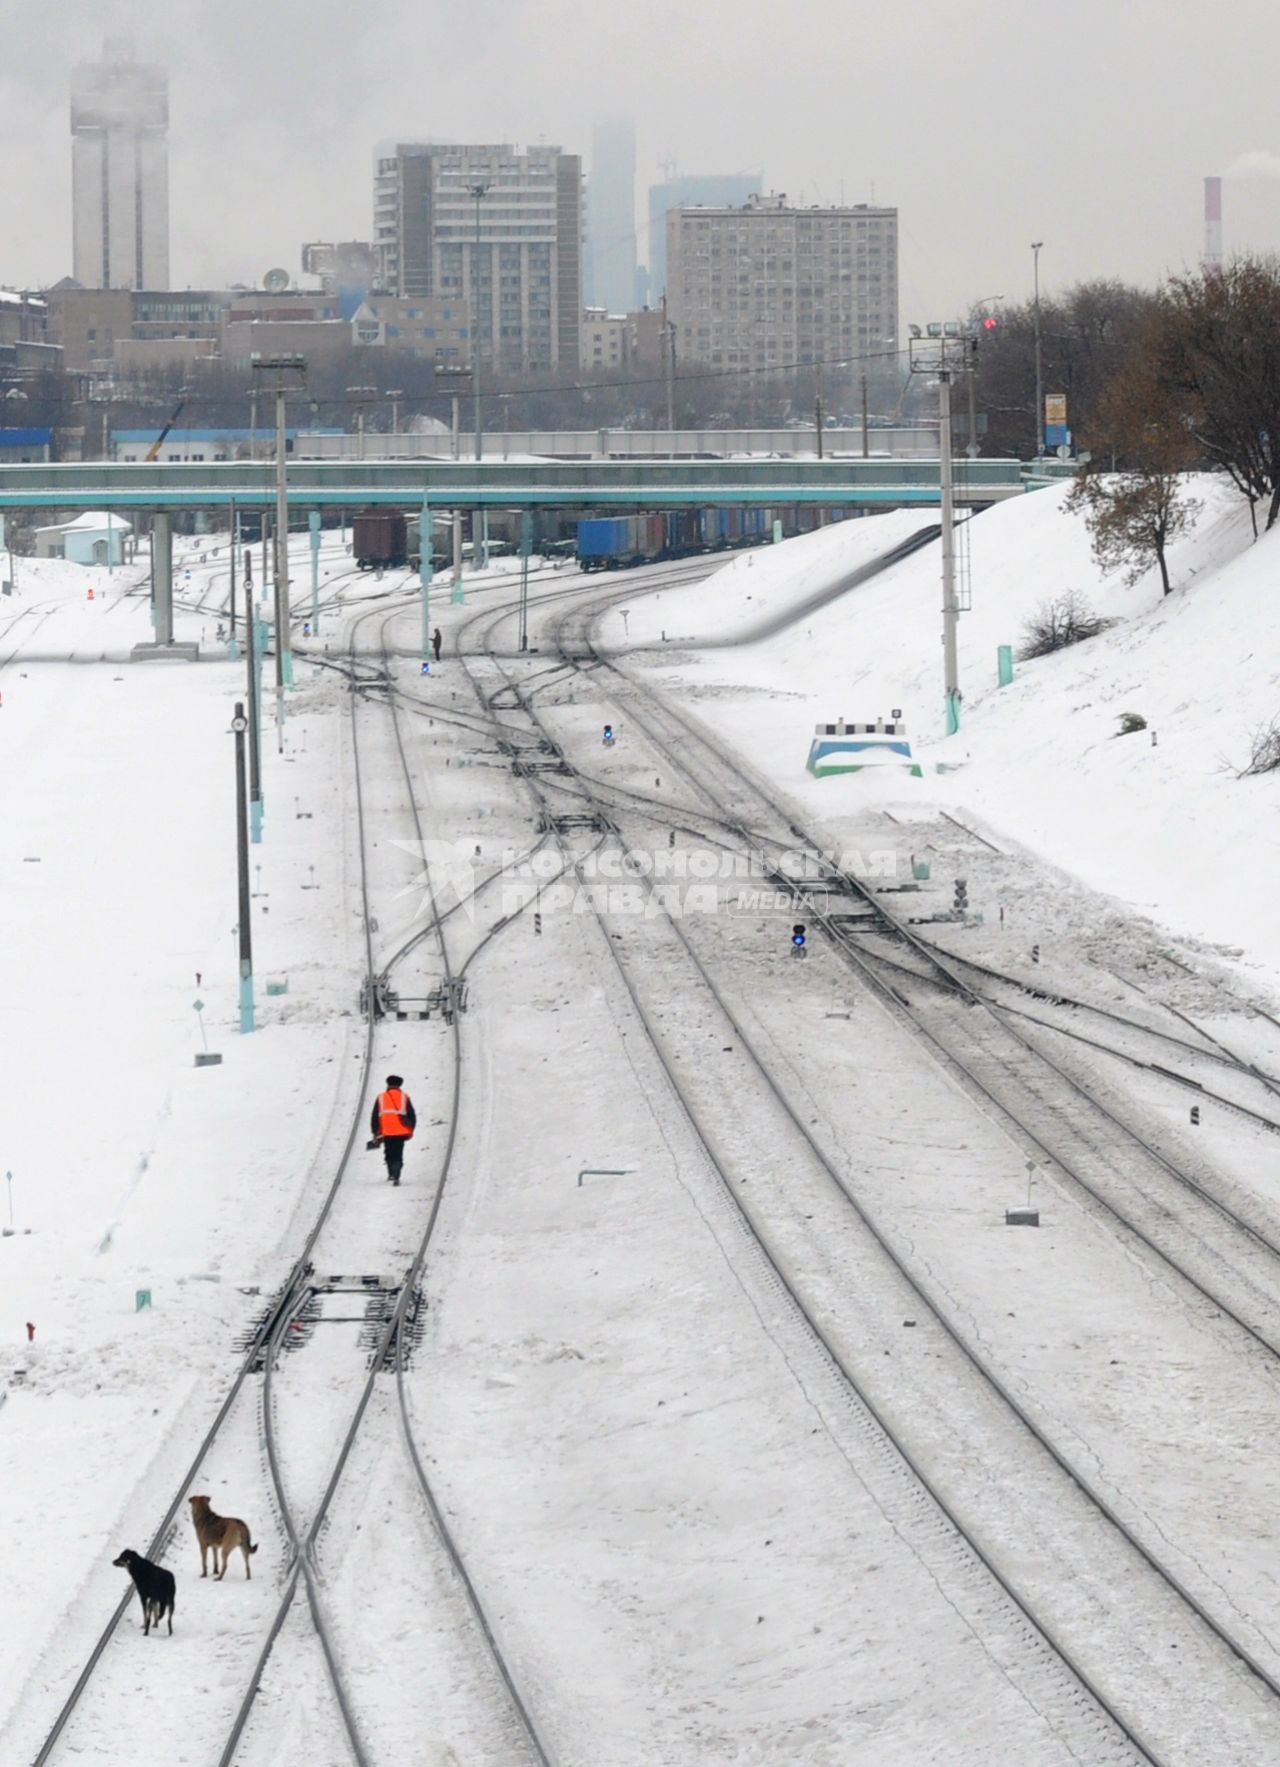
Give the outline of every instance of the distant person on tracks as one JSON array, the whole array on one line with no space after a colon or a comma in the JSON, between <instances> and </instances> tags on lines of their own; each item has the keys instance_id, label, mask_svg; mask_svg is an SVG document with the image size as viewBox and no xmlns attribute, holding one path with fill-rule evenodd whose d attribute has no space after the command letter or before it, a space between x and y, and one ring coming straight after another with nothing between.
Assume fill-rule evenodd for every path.
<instances>
[{"instance_id":1,"label":"distant person on tracks","mask_svg":"<svg viewBox=\"0 0 1280 1767\"><path fill-rule=\"evenodd\" d=\"M405 1148L416 1128L416 1113L401 1076L393 1074L387 1077L385 1090L376 1097L371 1116L371 1133L384 1152L388 1181L398 1186L400 1182Z\"/></svg>"},{"instance_id":2,"label":"distant person on tracks","mask_svg":"<svg viewBox=\"0 0 1280 1767\"><path fill-rule=\"evenodd\" d=\"M442 647L442 635L440 629L436 628L433 632L431 641L435 660L438 663L440 659Z\"/></svg>"}]
</instances>

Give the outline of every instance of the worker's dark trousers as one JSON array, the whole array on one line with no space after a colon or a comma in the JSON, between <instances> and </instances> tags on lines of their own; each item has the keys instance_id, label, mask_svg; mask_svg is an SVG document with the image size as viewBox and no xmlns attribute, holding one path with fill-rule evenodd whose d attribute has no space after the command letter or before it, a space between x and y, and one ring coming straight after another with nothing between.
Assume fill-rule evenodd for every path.
<instances>
[{"instance_id":1,"label":"worker's dark trousers","mask_svg":"<svg viewBox=\"0 0 1280 1767\"><path fill-rule=\"evenodd\" d=\"M402 1136L387 1136L383 1143L388 1178L399 1179L402 1168L404 1150L408 1137Z\"/></svg>"}]
</instances>

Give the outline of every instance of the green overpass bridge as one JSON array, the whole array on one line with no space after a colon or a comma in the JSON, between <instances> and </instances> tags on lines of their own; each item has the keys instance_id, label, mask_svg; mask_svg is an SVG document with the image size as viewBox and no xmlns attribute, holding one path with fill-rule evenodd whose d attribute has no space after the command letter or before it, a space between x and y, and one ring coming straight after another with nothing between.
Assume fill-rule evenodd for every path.
<instances>
[{"instance_id":1,"label":"green overpass bridge","mask_svg":"<svg viewBox=\"0 0 1280 1767\"><path fill-rule=\"evenodd\" d=\"M740 461L368 461L289 461L288 504L298 510L384 505L409 509L428 504L444 509L559 507L578 510L652 510L692 505L782 507L805 504L881 507L939 504L939 462L926 460L752 460ZM213 510L274 508L276 493L274 462L78 463L0 465L0 511L22 508L58 509ZM956 502L965 506L984 505L1017 496L1035 484L1018 461L964 459L954 462Z\"/></svg>"}]
</instances>

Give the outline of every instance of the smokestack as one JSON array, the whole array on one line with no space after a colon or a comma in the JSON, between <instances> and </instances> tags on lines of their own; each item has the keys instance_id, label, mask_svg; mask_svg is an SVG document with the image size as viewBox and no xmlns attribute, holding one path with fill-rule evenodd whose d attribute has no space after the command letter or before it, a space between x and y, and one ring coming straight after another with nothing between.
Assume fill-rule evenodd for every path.
<instances>
[{"instance_id":1,"label":"smokestack","mask_svg":"<svg viewBox=\"0 0 1280 1767\"><path fill-rule=\"evenodd\" d=\"M1222 214L1221 197L1222 181L1220 177L1213 176L1204 178L1204 250L1202 266L1206 271L1213 272L1220 271L1222 266Z\"/></svg>"}]
</instances>

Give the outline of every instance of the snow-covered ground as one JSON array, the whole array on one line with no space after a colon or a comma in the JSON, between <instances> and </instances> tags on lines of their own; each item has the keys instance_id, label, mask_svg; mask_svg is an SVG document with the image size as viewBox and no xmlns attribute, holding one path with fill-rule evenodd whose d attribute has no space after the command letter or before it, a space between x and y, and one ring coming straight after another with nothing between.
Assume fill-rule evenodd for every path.
<instances>
[{"instance_id":1,"label":"snow-covered ground","mask_svg":"<svg viewBox=\"0 0 1280 1767\"><path fill-rule=\"evenodd\" d=\"M746 1234L710 1143L875 1394L995 1541L1040 1540L1019 1570L1084 1638L1112 1626L1125 1674L1173 1683L1163 1609L1129 1651L1087 1528L1036 1514L1042 1480L950 1368L948 1346L891 1278L689 971L671 927L620 912L515 919L469 971L459 1138L426 1277L427 1325L409 1375L410 1414L431 1480L558 1758L584 1767L783 1760L818 1767L1119 1761L1110 1738L1093 1757L1064 1688L823 1362ZM204 637L198 665L122 661L149 630L139 575L19 561L19 596L0 604L5 1145L16 1230L0 1239L0 1471L5 1647L0 1653L0 1758L26 1759L124 1585L110 1558L148 1540L236 1366L234 1344L294 1255L357 1104L362 957L347 696L339 678L300 661L282 746L267 723L265 841L252 853L260 1031L237 1034L232 710L245 674L215 643L226 554L199 540L179 547L180 587L213 605L177 615L177 637ZM695 588L653 587L659 570L591 588L630 594L600 628L630 668L697 713L838 848L888 843L934 861L921 905L942 908L961 863L985 925L939 930L958 950L1065 976L1080 993L1199 941L1233 950L1240 985L1280 987L1280 940L1270 908L1277 784L1230 774L1277 690L1268 571L1277 554L1217 484L1203 482L1203 517L1174 551L1176 595L1103 582L1057 489L994 508L970 526L973 609L961 622L962 733L943 737L936 544L761 641L749 635L929 524L919 511L866 519L740 555ZM1259 1546L1276 1492L1250 1444L1266 1431L1271 1378L1054 1179L1042 1179L1050 1230L1009 1243L996 1213L1021 1193L1024 1153L821 951L798 974L768 912L689 928L814 1135L1042 1419L1216 1604L1224 1591L1267 1660L1271 1573ZM382 1759L520 1760L501 1694L459 1622L456 1582L433 1551L383 1389L319 1549L353 1669L358 1712ZM146 1734L193 1761L233 1706L284 1562L250 1412L206 1471L229 1509L250 1489L261 1551L252 1583L199 1584L186 1525L165 1559L180 1575L174 1644L142 1640L132 1608L103 1665L117 1690L107 1723L68 1733L76 1757L124 1765ZM310 647L336 653L351 610L385 609L411 693L410 762L427 834L484 870L537 841L535 796L499 752L452 651L475 609L508 593L511 559L456 607L436 585L445 667L417 676L417 606L393 612L402 578L348 580L342 549L326 537L323 583L347 595ZM407 1264L440 1162L449 1046L439 1025L382 1028L379 1058L411 1072L425 1121L402 1192L359 1163L324 1255ZM272 1661L244 1759L345 1759L301 1602ZM567 755L633 790L670 791L600 674L569 683L535 655L525 665ZM384 955L421 923L420 877L387 732L367 737L377 950ZM325 1482L331 1448L314 1394L340 1407L365 1368L344 1325L286 1362L278 1411L304 1492ZM901 706L927 771L812 780L804 766L814 722L884 716ZM1100 638L995 683L995 655L1043 600L1070 587L1119 622ZM1195 1666L1208 1692L1179 1746L1187 1767L1247 1760L1255 1708ZM1260 1128L1209 1124L1200 1147L1269 1213L1277 1209ZM1171 969L1170 997L1201 1017L1230 1018L1210 963L1202 976ZM455 964L502 912L498 892L448 923ZM694 1090L705 1143L675 1105L648 1031ZM1134 1092L1141 1112L1181 1131L1149 1075ZM1114 738L1118 712L1133 710L1157 733ZM533 600L577 585L573 572L545 573ZM600 717L618 718L620 746L601 755ZM195 1068L201 1024L222 1065Z\"/></svg>"},{"instance_id":2,"label":"snow-covered ground","mask_svg":"<svg viewBox=\"0 0 1280 1767\"><path fill-rule=\"evenodd\" d=\"M1202 508L1193 530L1171 548L1174 593L1164 599L1154 569L1132 588L1100 575L1083 521L1064 509L1067 486L1038 491L982 512L969 526L972 609L960 618L959 654L964 710L960 734L943 736L940 551L932 545L765 642L724 648L724 640L750 628L761 611L800 602L871 555L882 527L887 549L917 517L872 517L737 557L702 587L635 599L629 608L629 643L657 646L644 666L676 694L696 694L699 709L753 763L831 828L875 804L931 817L934 809L976 814L996 839L1018 842L1093 888L1135 905L1179 933L1237 952L1271 988L1280 988L1280 918L1274 913L1274 880L1280 852L1280 777L1238 779L1254 729L1280 715L1274 580L1280 561L1280 533L1252 541L1247 509L1222 479L1200 479L1191 486ZM875 720L902 709L918 759L957 770L912 781L896 771L811 779L804 767L816 722ZM1024 626L1044 601L1076 589L1116 625L1094 640L1018 668L1011 686L997 686L997 648L1020 645ZM600 624L605 643L623 648L623 624L615 613ZM1124 712L1145 717L1147 730L1117 735ZM698 655L682 647L711 634L721 645Z\"/></svg>"}]
</instances>

